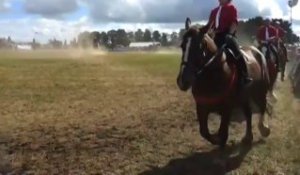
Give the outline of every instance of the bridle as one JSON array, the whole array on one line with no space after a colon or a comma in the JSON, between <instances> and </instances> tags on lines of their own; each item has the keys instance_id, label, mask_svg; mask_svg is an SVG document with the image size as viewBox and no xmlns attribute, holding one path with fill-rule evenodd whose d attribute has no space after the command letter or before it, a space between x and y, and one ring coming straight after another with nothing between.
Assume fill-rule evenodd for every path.
<instances>
[{"instance_id":1,"label":"bridle","mask_svg":"<svg viewBox=\"0 0 300 175\"><path fill-rule=\"evenodd\" d=\"M226 44L223 45L215 54L211 55L207 55L205 51L207 48L203 46L207 45L207 43L202 41L199 46L199 50L198 50L203 59L207 60L207 61L204 65L199 68L196 69L198 69L196 72L196 77L200 77L206 69L210 67L223 52L225 50ZM189 37L187 40L185 49L184 50L184 56L181 65L183 66L187 66L188 64L188 58L190 50L192 39L192 37Z\"/></svg>"}]
</instances>

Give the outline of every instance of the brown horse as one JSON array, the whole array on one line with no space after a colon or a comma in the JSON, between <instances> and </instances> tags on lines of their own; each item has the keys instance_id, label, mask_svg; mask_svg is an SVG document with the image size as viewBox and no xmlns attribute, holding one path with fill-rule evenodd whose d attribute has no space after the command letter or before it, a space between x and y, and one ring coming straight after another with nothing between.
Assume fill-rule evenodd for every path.
<instances>
[{"instance_id":1,"label":"brown horse","mask_svg":"<svg viewBox=\"0 0 300 175\"><path fill-rule=\"evenodd\" d=\"M251 144L253 139L252 126L252 119L253 107L257 106L261 115L258 126L262 135L266 138L270 133L270 129L264 122L264 115L266 111L266 104L267 106L266 96L269 86L267 75L265 59L259 50L253 47L244 47L242 51L247 59L247 64L249 75L253 78L253 82L246 88L238 90L238 82L239 76L235 64L233 63L235 58L230 50L226 49L222 52L218 50L212 38L207 34L202 32L198 28L190 27L190 21L187 17L186 24L186 33L184 34L181 46L182 48L182 60L179 74L177 80L177 84L182 91L186 91L192 87L192 93L196 103L197 115L200 127L200 134L208 141L215 145L225 146L227 141L229 124L233 109L237 108L241 108L246 117L247 124L245 137L243 139L243 143ZM208 115L213 112L221 115L221 123L218 133L213 135L209 133L208 124Z\"/></svg>"}]
</instances>

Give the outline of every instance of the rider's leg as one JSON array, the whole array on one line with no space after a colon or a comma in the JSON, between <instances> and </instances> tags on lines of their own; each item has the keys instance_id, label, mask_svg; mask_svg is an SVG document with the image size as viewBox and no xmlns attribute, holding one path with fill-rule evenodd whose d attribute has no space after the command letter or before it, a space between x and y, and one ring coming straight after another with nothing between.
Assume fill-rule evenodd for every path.
<instances>
[{"instance_id":1,"label":"rider's leg","mask_svg":"<svg viewBox=\"0 0 300 175\"><path fill-rule=\"evenodd\" d=\"M246 62L241 51L237 42L234 37L227 37L226 40L226 42L228 46L233 52L236 57L237 65L237 66L239 73L240 74L242 79L241 80L243 85L247 85L248 84L253 80L249 77L248 72Z\"/></svg>"},{"instance_id":2,"label":"rider's leg","mask_svg":"<svg viewBox=\"0 0 300 175\"><path fill-rule=\"evenodd\" d=\"M279 71L279 56L277 50L274 45L271 44L270 48L272 53L274 54L275 58L275 62L277 71Z\"/></svg>"},{"instance_id":3,"label":"rider's leg","mask_svg":"<svg viewBox=\"0 0 300 175\"><path fill-rule=\"evenodd\" d=\"M287 49L284 44L285 43L281 42L280 45L283 50L286 62L287 60L288 62L288 58Z\"/></svg>"},{"instance_id":4,"label":"rider's leg","mask_svg":"<svg viewBox=\"0 0 300 175\"><path fill-rule=\"evenodd\" d=\"M216 33L214 39L214 41L218 48L219 50L226 42L226 38L225 40L226 36L224 33Z\"/></svg>"}]
</instances>

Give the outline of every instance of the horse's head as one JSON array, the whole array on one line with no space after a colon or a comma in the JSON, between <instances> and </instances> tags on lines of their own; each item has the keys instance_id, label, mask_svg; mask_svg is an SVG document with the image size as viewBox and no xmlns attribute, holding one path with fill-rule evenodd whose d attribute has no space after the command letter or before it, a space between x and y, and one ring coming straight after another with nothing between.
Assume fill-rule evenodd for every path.
<instances>
[{"instance_id":1,"label":"horse's head","mask_svg":"<svg viewBox=\"0 0 300 175\"><path fill-rule=\"evenodd\" d=\"M206 33L202 32L202 30L196 27L191 27L190 24L191 22L189 18L187 18L186 23L186 31L184 35L183 36L181 45L182 53L182 57L180 69L180 72L177 79L177 83L180 89L184 91L186 91L192 86L194 79L195 81L197 71L199 71L207 62L211 55L217 51L217 47L212 39Z\"/></svg>"}]
</instances>

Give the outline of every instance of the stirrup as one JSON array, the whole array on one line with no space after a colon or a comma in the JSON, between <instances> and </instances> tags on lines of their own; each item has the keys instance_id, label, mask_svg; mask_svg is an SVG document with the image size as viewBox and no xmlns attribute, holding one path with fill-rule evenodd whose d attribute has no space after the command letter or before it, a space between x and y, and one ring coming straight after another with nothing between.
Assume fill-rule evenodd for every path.
<instances>
[{"instance_id":1,"label":"stirrup","mask_svg":"<svg viewBox=\"0 0 300 175\"><path fill-rule=\"evenodd\" d=\"M248 77L244 77L243 80L244 80L244 84L247 85L251 84L253 80L252 78Z\"/></svg>"},{"instance_id":2,"label":"stirrup","mask_svg":"<svg viewBox=\"0 0 300 175\"><path fill-rule=\"evenodd\" d=\"M247 75L246 76L243 72L241 79L242 84L243 86L247 86L252 83L253 79Z\"/></svg>"}]
</instances>

